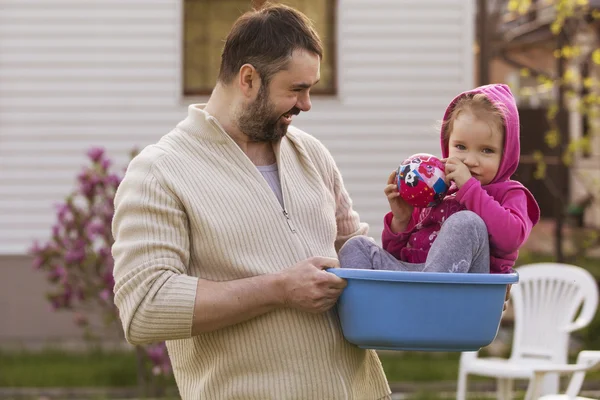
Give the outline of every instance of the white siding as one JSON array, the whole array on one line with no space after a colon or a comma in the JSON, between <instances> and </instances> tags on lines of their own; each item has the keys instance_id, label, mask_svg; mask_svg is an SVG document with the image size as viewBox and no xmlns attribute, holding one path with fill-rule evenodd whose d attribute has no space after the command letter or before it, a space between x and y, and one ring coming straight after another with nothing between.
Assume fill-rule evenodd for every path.
<instances>
[{"instance_id":1,"label":"white siding","mask_svg":"<svg viewBox=\"0 0 600 400\"><path fill-rule=\"evenodd\" d=\"M73 189L76 175L85 161L85 152L93 145L104 146L120 167L126 164L128 150L154 142L185 116L187 103L207 100L181 98L181 0L0 0L0 254L23 254L35 238L45 239L54 220L53 206ZM331 150L341 169L358 211L371 226L373 236L379 238L382 217L388 207L382 191L387 175L407 156L415 152L439 153L438 136L435 126L452 96L472 85L472 58L473 10L472 0L338 0L338 97L313 98L313 111L297 118L296 125L320 138Z\"/></svg>"}]
</instances>

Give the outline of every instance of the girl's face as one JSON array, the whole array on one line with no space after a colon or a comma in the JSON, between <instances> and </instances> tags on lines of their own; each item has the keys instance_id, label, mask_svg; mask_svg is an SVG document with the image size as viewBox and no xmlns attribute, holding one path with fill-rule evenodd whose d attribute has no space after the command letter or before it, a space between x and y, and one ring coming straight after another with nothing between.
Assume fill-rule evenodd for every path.
<instances>
[{"instance_id":1,"label":"girl's face","mask_svg":"<svg viewBox=\"0 0 600 400\"><path fill-rule=\"evenodd\" d=\"M462 111L454 121L451 133L449 139L449 157L456 157L466 165L473 176L483 185L489 184L494 178L498 171L502 157L503 147L504 132L494 128L486 121L477 118L470 111Z\"/></svg>"}]
</instances>

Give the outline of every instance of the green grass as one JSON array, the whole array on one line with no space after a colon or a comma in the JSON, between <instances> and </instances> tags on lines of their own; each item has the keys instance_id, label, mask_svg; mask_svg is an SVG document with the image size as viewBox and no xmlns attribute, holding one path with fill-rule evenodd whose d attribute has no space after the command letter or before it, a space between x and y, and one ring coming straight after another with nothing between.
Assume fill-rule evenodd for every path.
<instances>
[{"instance_id":1,"label":"green grass","mask_svg":"<svg viewBox=\"0 0 600 400\"><path fill-rule=\"evenodd\" d=\"M409 400L447 400L456 398L454 393L449 393L444 396L436 393L428 392L419 392L413 395L412 395L407 398ZM469 393L469 400L492 400L496 398L494 393L489 396L485 397L473 397L473 393ZM522 400L523 396L516 395L513 400Z\"/></svg>"},{"instance_id":2,"label":"green grass","mask_svg":"<svg viewBox=\"0 0 600 400\"><path fill-rule=\"evenodd\" d=\"M91 351L87 353L68 353L55 350L47 350L40 352L0 352L0 387L135 387L137 382L135 353L131 352L113 352ZM408 382L449 381L455 380L458 372L458 353L417 353L405 352L407 353L382 354L380 357L389 382L401 381Z\"/></svg>"},{"instance_id":3,"label":"green grass","mask_svg":"<svg viewBox=\"0 0 600 400\"><path fill-rule=\"evenodd\" d=\"M92 351L84 353L67 353L56 350L47 350L40 352L0 352L0 387L124 387L136 385L136 361L134 352L114 352Z\"/></svg>"},{"instance_id":4,"label":"green grass","mask_svg":"<svg viewBox=\"0 0 600 400\"><path fill-rule=\"evenodd\" d=\"M85 353L68 353L55 350L47 350L40 352L0 352L0 387L25 387L48 388L52 387L71 388L135 388L137 384L135 354L131 352L114 352L92 351ZM389 383L399 382L419 384L426 391L428 382L456 382L458 371L459 353L387 352L379 355ZM409 400L435 400L443 398L432 391L416 392ZM600 371L587 375L586 380L600 380ZM167 383L167 388L176 388L172 377ZM484 380L489 378L471 376L470 380Z\"/></svg>"},{"instance_id":5,"label":"green grass","mask_svg":"<svg viewBox=\"0 0 600 400\"><path fill-rule=\"evenodd\" d=\"M384 353L379 356L389 382L439 382L443 381L450 382L457 380L458 372L460 353L452 352L447 353L411 352L401 352L396 353ZM586 380L593 380L600 381L600 370L596 370L586 374ZM492 382L493 378L480 377L474 375L469 377L469 380L482 381L488 380ZM577 354L570 355L570 362L575 364ZM486 357L485 349L481 351L481 357Z\"/></svg>"},{"instance_id":6,"label":"green grass","mask_svg":"<svg viewBox=\"0 0 600 400\"><path fill-rule=\"evenodd\" d=\"M131 352L111 352L93 351L86 353L68 353L55 350L46 350L41 352L0 352L0 387L63 387L67 388L86 387L133 387L137 385L135 353ZM437 353L404 352L400 353L386 353L379 355L387 377L390 382L421 382L454 381L458 373L459 353ZM168 385L175 385L171 379Z\"/></svg>"},{"instance_id":7,"label":"green grass","mask_svg":"<svg viewBox=\"0 0 600 400\"><path fill-rule=\"evenodd\" d=\"M456 379L458 375L458 367L459 353L436 353L414 352L404 352L400 353L384 353L379 356L389 382L421 382L452 381Z\"/></svg>"},{"instance_id":8,"label":"green grass","mask_svg":"<svg viewBox=\"0 0 600 400\"><path fill-rule=\"evenodd\" d=\"M135 354L131 352L118 352L92 351L84 353L68 353L56 350L47 350L40 352L0 352L0 387L133 387L137 384ZM456 380L459 354L454 353L408 353L382 354L380 357L389 381L421 382L449 380Z\"/></svg>"}]
</instances>

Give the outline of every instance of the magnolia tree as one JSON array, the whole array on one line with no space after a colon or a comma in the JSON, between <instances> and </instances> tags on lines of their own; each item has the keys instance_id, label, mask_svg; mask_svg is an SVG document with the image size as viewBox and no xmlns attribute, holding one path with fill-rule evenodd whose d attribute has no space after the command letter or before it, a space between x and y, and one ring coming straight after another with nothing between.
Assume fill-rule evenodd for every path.
<instances>
[{"instance_id":1,"label":"magnolia tree","mask_svg":"<svg viewBox=\"0 0 600 400\"><path fill-rule=\"evenodd\" d=\"M114 284L113 271L114 261L111 254L111 249L113 242L111 227L114 211L114 196L123 176L110 171L111 163L102 148L92 148L87 154L90 162L77 177L77 188L66 197L65 201L57 206L56 221L48 241L44 243L35 242L31 251L34 256L33 267L45 274L52 288L47 297L54 311L65 310L73 312L75 323L83 329L85 337L89 339L96 338L101 331L112 331L123 337L113 293ZM138 378L147 383L146 372L150 364L150 370L154 376L167 376L171 374L171 367L164 343L137 348L138 360Z\"/></svg>"}]
</instances>

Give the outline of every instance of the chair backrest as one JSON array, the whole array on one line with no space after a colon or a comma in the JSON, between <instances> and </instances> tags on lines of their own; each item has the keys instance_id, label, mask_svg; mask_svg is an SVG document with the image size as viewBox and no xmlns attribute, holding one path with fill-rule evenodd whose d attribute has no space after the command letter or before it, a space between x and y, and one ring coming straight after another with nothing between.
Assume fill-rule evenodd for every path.
<instances>
[{"instance_id":1,"label":"chair backrest","mask_svg":"<svg viewBox=\"0 0 600 400\"><path fill-rule=\"evenodd\" d=\"M567 363L569 337L571 332L584 327L591 322L598 306L598 286L594 277L585 269L572 265L556 263L538 263L523 266L516 269L519 275L519 283L511 288L511 301L513 306L515 323L511 359L527 361L542 360L557 363Z\"/></svg>"}]
</instances>

